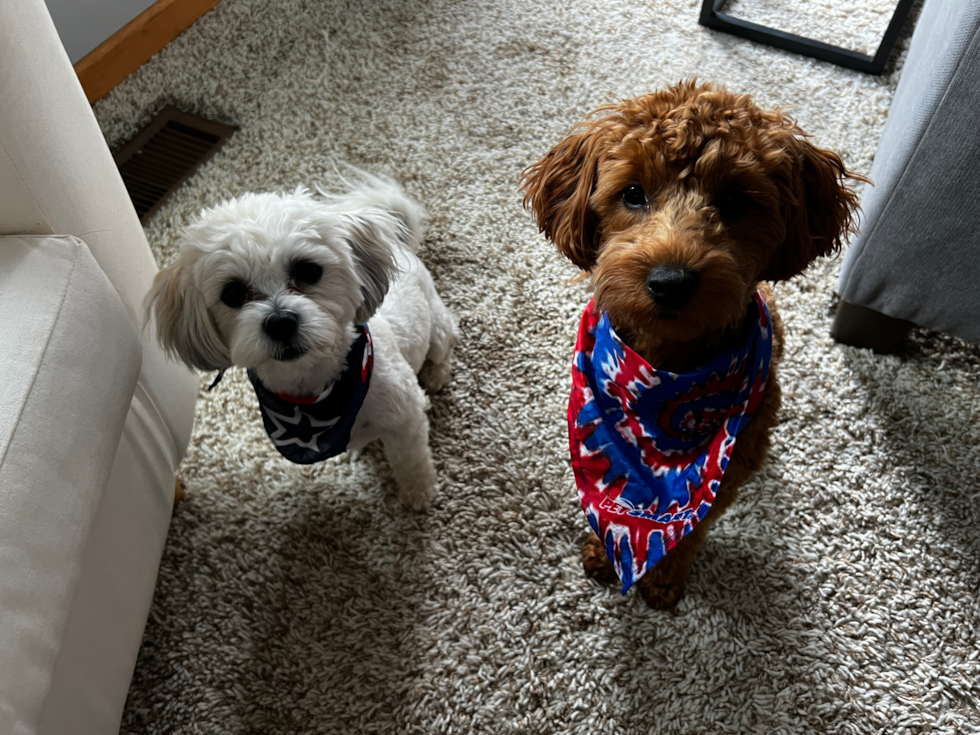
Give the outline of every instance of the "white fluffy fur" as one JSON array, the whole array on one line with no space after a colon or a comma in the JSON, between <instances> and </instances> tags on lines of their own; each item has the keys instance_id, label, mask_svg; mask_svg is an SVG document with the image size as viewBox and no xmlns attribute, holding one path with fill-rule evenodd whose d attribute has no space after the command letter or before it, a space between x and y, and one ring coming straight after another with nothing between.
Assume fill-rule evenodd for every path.
<instances>
[{"instance_id":1,"label":"white fluffy fur","mask_svg":"<svg viewBox=\"0 0 980 735\"><path fill-rule=\"evenodd\" d=\"M158 337L169 354L200 370L216 370L232 366L253 367L271 391L299 396L317 394L341 374L357 325L367 320L374 342L374 368L369 391L354 425L348 449L359 449L381 437L404 503L416 509L427 507L437 481L429 450L425 394L419 383L436 392L449 380L452 349L456 339L456 322L436 291L430 274L415 254L424 232L425 211L393 181L359 173L346 194L315 196L303 187L285 194L246 194L209 209L183 231L179 260L160 272L146 301L156 318ZM298 320L298 330L290 345L304 353L294 360L281 360L283 347L263 330L269 315L290 311ZM293 282L292 266L301 261L322 266L319 282L308 286ZM222 290L233 280L248 287L248 301L237 309L222 303Z\"/></svg>"}]
</instances>

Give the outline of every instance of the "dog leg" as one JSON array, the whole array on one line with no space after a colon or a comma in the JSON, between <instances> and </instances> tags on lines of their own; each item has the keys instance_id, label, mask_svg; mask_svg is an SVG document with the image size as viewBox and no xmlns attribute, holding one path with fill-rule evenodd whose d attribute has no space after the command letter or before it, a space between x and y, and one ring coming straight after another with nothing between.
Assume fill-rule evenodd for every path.
<instances>
[{"instance_id":1,"label":"dog leg","mask_svg":"<svg viewBox=\"0 0 980 735\"><path fill-rule=\"evenodd\" d=\"M451 359L454 346L457 340L457 329L454 317L437 295L432 304L432 316L429 347L424 364L418 377L420 383L428 393L437 393L451 380Z\"/></svg>"},{"instance_id":2,"label":"dog leg","mask_svg":"<svg viewBox=\"0 0 980 735\"><path fill-rule=\"evenodd\" d=\"M436 481L436 473L432 460L428 440L429 426L424 411L420 410L418 414L397 429L386 433L382 436L385 452L399 489L398 496L400 501L415 510L425 510L434 496Z\"/></svg>"},{"instance_id":3,"label":"dog leg","mask_svg":"<svg viewBox=\"0 0 980 735\"><path fill-rule=\"evenodd\" d=\"M669 609L674 608L683 595L690 572L693 559L701 545L707 532L707 524L702 523L686 536L651 569L637 581L636 585L645 602L654 609Z\"/></svg>"},{"instance_id":4,"label":"dog leg","mask_svg":"<svg viewBox=\"0 0 980 735\"><path fill-rule=\"evenodd\" d=\"M706 535L708 524L702 522L638 581L636 586L640 594L650 607L657 609L669 609L674 607L683 595L693 559ZM617 584L619 580L612 563L607 557L603 543L593 531L582 546L582 556L583 568L588 576L604 584Z\"/></svg>"},{"instance_id":5,"label":"dog leg","mask_svg":"<svg viewBox=\"0 0 980 735\"><path fill-rule=\"evenodd\" d=\"M702 545L712 524L725 513L738 497L738 489L753 472L752 462L761 463L765 455L765 449L761 449L761 456L747 455L744 451L746 444L743 440L742 450L734 454L711 508L705 518L650 570L636 584L642 597L650 607L657 609L672 609L683 596L694 558ZM760 432L760 438L750 442L751 446L768 447L767 434L768 428L759 421L749 425L741 436L742 440L751 432ZM778 390L768 393L764 401L778 401Z\"/></svg>"},{"instance_id":6,"label":"dog leg","mask_svg":"<svg viewBox=\"0 0 980 735\"><path fill-rule=\"evenodd\" d=\"M179 503L183 500L185 493L182 482L179 478L175 478L175 491L173 503L173 508L176 509Z\"/></svg>"},{"instance_id":7,"label":"dog leg","mask_svg":"<svg viewBox=\"0 0 980 735\"><path fill-rule=\"evenodd\" d=\"M603 584L611 585L619 582L614 566L607 556L602 542L595 532L591 532L582 547L582 562L586 575Z\"/></svg>"}]
</instances>

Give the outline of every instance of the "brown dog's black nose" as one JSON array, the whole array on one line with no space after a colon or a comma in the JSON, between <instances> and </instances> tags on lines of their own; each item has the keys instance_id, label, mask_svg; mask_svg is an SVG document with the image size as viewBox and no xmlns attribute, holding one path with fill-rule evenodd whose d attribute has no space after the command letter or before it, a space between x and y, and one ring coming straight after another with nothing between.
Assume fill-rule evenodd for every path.
<instances>
[{"instance_id":1,"label":"brown dog's black nose","mask_svg":"<svg viewBox=\"0 0 980 735\"><path fill-rule=\"evenodd\" d=\"M289 312L278 312L268 317L265 321L263 326L264 330L273 340L284 344L289 342L295 335L298 329L298 320L296 316Z\"/></svg>"},{"instance_id":2,"label":"brown dog's black nose","mask_svg":"<svg viewBox=\"0 0 980 735\"><path fill-rule=\"evenodd\" d=\"M675 266L659 266L652 269L647 275L647 287L655 302L661 307L668 310L675 310L681 308L690 301L699 289L701 280L698 273L686 268Z\"/></svg>"}]
</instances>

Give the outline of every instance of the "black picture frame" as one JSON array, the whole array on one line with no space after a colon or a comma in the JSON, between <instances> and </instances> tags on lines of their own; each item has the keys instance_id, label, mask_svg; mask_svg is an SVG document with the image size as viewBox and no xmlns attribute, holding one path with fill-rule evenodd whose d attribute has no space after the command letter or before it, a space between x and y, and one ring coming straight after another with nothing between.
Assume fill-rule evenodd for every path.
<instances>
[{"instance_id":1,"label":"black picture frame","mask_svg":"<svg viewBox=\"0 0 980 735\"><path fill-rule=\"evenodd\" d=\"M811 39L764 26L724 14L721 10L727 0L703 0L699 21L700 25L796 53L871 74L878 75L882 73L901 30L915 0L899 0L897 6L875 55L871 56Z\"/></svg>"}]
</instances>

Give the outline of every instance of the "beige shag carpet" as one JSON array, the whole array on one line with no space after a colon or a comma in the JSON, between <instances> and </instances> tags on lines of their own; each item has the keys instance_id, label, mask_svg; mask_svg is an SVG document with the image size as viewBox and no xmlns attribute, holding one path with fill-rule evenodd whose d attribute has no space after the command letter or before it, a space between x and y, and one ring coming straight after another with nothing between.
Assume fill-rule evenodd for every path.
<instances>
[{"instance_id":1,"label":"beige shag carpet","mask_svg":"<svg viewBox=\"0 0 980 735\"><path fill-rule=\"evenodd\" d=\"M674 613L652 612L637 598L586 581L578 562L586 529L567 460L564 417L575 328L589 289L537 233L516 192L519 175L590 109L613 98L640 93L695 75L753 93L763 105L790 105L804 127L861 173L869 170L900 72L901 58L879 79L701 29L697 0L225 0L95 108L110 145L119 145L165 103L240 125L240 131L150 222L146 231L162 265L174 257L175 232L201 208L245 191L335 184L334 163L346 162L395 177L428 206L432 226L422 254L463 328L453 383L431 402L432 443L442 482L434 508L421 516L399 506L380 450L304 468L282 460L265 437L245 375L231 372L213 393L202 392L192 444L181 472L188 495L176 511L123 721L122 733L794 733L978 733L980 583L980 349L937 334L916 333L900 356L881 357L835 345L828 336L838 260L776 290L789 337L782 370L785 404L770 461L714 530L696 563L686 596ZM859 48L873 48L895 0L739 0L732 11Z\"/></svg>"}]
</instances>

